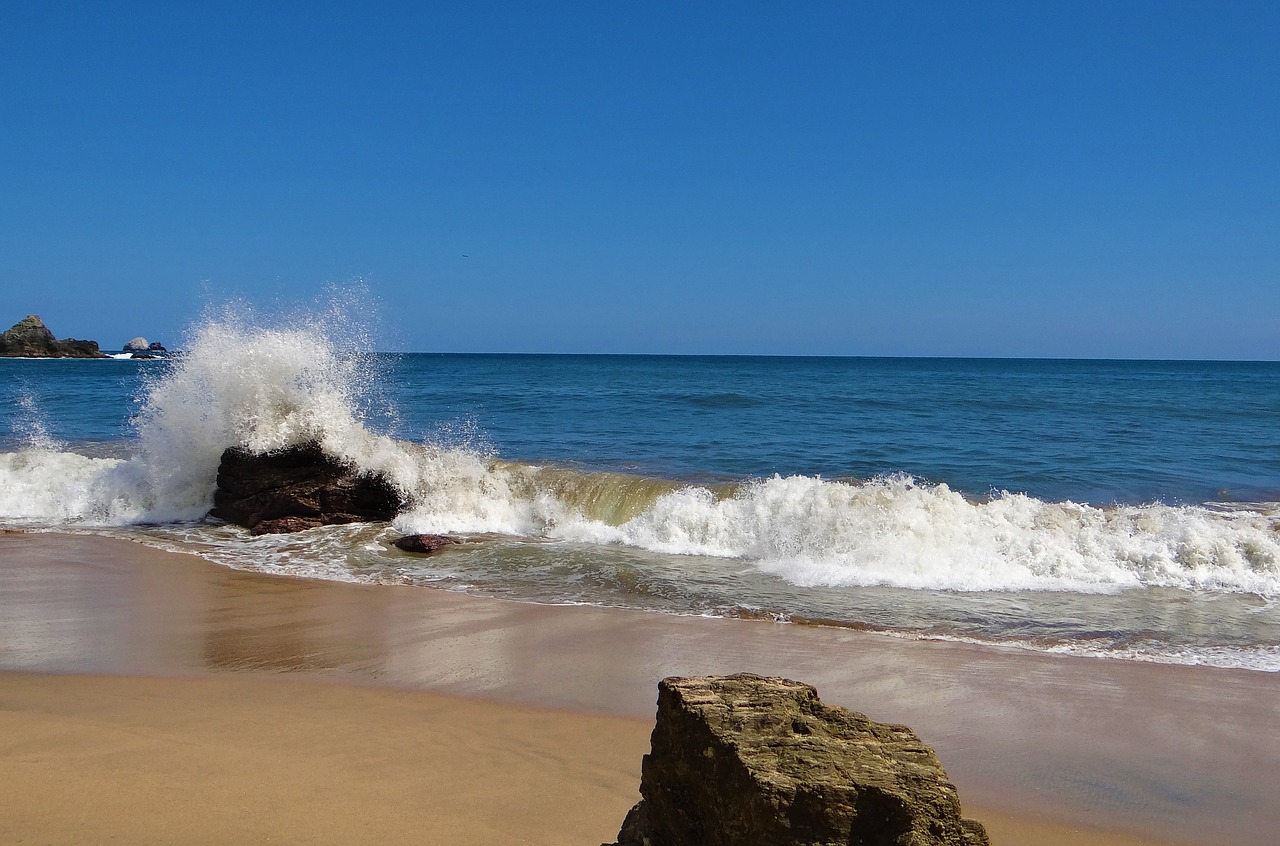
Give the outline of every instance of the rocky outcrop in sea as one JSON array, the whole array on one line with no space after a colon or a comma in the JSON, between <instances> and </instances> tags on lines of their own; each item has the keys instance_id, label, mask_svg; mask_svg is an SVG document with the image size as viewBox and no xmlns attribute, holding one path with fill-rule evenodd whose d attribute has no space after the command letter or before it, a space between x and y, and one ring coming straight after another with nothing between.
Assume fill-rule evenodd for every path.
<instances>
[{"instance_id":1,"label":"rocky outcrop in sea","mask_svg":"<svg viewBox=\"0 0 1280 846\"><path fill-rule=\"evenodd\" d=\"M400 493L381 475L360 474L356 469L327 455L318 444L313 443L265 454L257 454L238 448L226 449L221 458L211 516L249 528L253 534L288 533L323 525L390 520L406 505Z\"/></svg>"},{"instance_id":2,"label":"rocky outcrop in sea","mask_svg":"<svg viewBox=\"0 0 1280 846\"><path fill-rule=\"evenodd\" d=\"M100 352L97 341L70 339L59 340L44 324L39 315L29 315L0 335L0 356L40 358L104 358L109 357Z\"/></svg>"},{"instance_id":3,"label":"rocky outcrop in sea","mask_svg":"<svg viewBox=\"0 0 1280 846\"><path fill-rule=\"evenodd\" d=\"M131 353L133 358L164 358L168 352L164 345L159 342L150 342L144 337L139 336L132 339L123 345L122 352Z\"/></svg>"},{"instance_id":4,"label":"rocky outcrop in sea","mask_svg":"<svg viewBox=\"0 0 1280 846\"><path fill-rule=\"evenodd\" d=\"M650 753L642 759L641 801L627 814L615 846L990 846L982 824L962 818L958 794L933 751L907 726L876 723L860 713L822 704L813 686L781 678L740 674L720 677L668 678L659 683L658 709Z\"/></svg>"}]
</instances>

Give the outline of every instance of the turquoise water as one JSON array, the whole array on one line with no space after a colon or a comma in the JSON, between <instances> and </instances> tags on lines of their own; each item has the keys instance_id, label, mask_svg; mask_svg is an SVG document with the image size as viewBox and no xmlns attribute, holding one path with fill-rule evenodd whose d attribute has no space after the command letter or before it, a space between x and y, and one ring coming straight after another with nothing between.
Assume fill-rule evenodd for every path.
<instances>
[{"instance_id":1,"label":"turquoise water","mask_svg":"<svg viewBox=\"0 0 1280 846\"><path fill-rule=\"evenodd\" d=\"M232 566L342 580L428 585L534 601L612 605L675 613L713 613L859 626L900 636L953 638L1121 658L1280 669L1280 363L813 358L366 354L343 348L314 330L263 330L251 335L216 324L197 334L186 355L172 361L0 361L0 525L113 534L200 553ZM219 455L229 445L267 450L310 438L363 469L388 473L412 502L391 526L328 527L289 537L258 537L205 518ZM413 558L389 547L390 539L411 531L451 532L469 541L432 558Z\"/></svg>"}]
</instances>

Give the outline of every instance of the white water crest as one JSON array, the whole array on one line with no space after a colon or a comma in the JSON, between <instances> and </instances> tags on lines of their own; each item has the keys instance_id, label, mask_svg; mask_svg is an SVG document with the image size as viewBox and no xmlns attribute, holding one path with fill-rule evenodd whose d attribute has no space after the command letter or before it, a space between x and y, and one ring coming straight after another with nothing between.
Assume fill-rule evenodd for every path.
<instances>
[{"instance_id":1,"label":"white water crest","mask_svg":"<svg viewBox=\"0 0 1280 846\"><path fill-rule=\"evenodd\" d=\"M567 492L538 484L540 473L532 469L475 462L466 473L446 473L434 495L417 498L415 507L397 520L396 527L407 532L505 532L600 544L621 544L663 553L749 559L762 569L798 586L885 586L958 591L1029 590L1104 592L1147 586L1252 593L1269 597L1280 596L1280 515L1248 510L1219 511L1205 507L1155 505L1100 508L1068 502L1048 502L1020 494L1005 494L977 503L943 485L920 484L902 475L861 482L830 481L806 476L777 477L744 484L730 491L629 480L605 473L596 485L583 482ZM613 485L620 500L604 509L609 513L637 512L623 522L591 518Z\"/></svg>"},{"instance_id":2,"label":"white water crest","mask_svg":"<svg viewBox=\"0 0 1280 846\"><path fill-rule=\"evenodd\" d=\"M773 478L747 485L730 497L718 498L705 489L689 488L663 497L649 511L617 529L619 541L663 551L752 558L765 570L801 586L887 585L911 588L954 590L1063 590L1102 592L1144 585L1236 591L1273 595L1280 593L1280 543L1273 520L1254 512L1220 513L1197 507L1146 506L1097 508L1068 502L1055 504L1017 493L975 503L944 485L922 485L903 475L860 483L833 482L798 476Z\"/></svg>"}]
</instances>

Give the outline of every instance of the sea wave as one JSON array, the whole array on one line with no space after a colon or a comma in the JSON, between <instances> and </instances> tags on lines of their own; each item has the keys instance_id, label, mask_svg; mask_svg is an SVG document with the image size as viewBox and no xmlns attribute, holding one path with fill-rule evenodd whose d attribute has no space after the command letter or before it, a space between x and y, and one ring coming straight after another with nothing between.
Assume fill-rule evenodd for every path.
<instances>
[{"instance_id":1,"label":"sea wave","mask_svg":"<svg viewBox=\"0 0 1280 846\"><path fill-rule=\"evenodd\" d=\"M910 588L956 590L1060 590L1102 592L1145 586L1248 592L1266 596L1280 595L1280 542L1274 514L1247 511L1219 512L1202 507L1156 505L1100 508L1068 502L1047 502L1020 494L1002 494L984 502L974 502L943 485L922 484L900 475L858 483L827 481L805 476L775 477L750 483L723 497L705 488L689 487L665 494L641 514L616 528L593 521L570 522L557 530L574 539L628 544L662 552L750 558L764 570L800 586L886 585Z\"/></svg>"},{"instance_id":2,"label":"sea wave","mask_svg":"<svg viewBox=\"0 0 1280 846\"><path fill-rule=\"evenodd\" d=\"M136 450L127 459L87 457L50 441L35 423L24 448L0 455L0 521L23 525L115 526L199 520L211 506L220 456L230 446L262 453L310 442L364 471L384 474L411 504L394 522L399 531L489 533L633 547L658 553L740 559L777 578L802 587L888 586L951 591L1066 591L1101 593L1148 587L1280 596L1280 513L1273 504L1230 508L1163 505L1101 507L1002 493L977 501L947 487L898 474L866 480L833 480L812 476L778 476L717 487L506 461L479 450L391 439L370 422L379 412L376 363L335 340L332 329L316 319L269 327L238 317L204 322L187 342L185 355L162 363L145 387L136 421Z\"/></svg>"}]
</instances>

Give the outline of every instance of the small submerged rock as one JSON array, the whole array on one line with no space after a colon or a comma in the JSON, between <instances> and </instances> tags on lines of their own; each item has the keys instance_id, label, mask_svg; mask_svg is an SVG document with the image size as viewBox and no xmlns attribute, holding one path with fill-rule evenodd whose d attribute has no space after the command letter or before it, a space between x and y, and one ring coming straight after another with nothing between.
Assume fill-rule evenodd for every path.
<instances>
[{"instance_id":1,"label":"small submerged rock","mask_svg":"<svg viewBox=\"0 0 1280 846\"><path fill-rule=\"evenodd\" d=\"M958 794L933 751L907 726L876 723L862 714L822 704L814 687L786 679L740 674L720 677L668 678L659 683L658 710L651 751L642 761L641 801L628 813L614 846L990 846L982 824L962 818Z\"/></svg>"},{"instance_id":2,"label":"small submerged rock","mask_svg":"<svg viewBox=\"0 0 1280 846\"><path fill-rule=\"evenodd\" d=\"M460 543L461 541L448 535L426 534L415 534L401 537L393 542L394 546L404 551L419 554L430 554L446 546Z\"/></svg>"}]
</instances>

